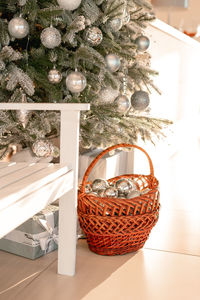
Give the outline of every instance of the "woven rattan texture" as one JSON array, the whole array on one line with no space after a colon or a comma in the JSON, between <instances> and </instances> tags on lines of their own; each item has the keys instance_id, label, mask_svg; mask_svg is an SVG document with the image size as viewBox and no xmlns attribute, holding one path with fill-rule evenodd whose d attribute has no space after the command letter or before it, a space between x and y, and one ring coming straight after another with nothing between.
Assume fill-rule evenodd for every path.
<instances>
[{"instance_id":1,"label":"woven rattan texture","mask_svg":"<svg viewBox=\"0 0 200 300\"><path fill-rule=\"evenodd\" d=\"M150 234L151 230L158 220L159 212L159 198L158 181L154 176L153 166L150 158L146 152L141 148L134 145L121 144L109 148L105 150L99 155L95 159L88 168L83 179L82 185L79 191L78 200L78 213L80 225L86 236L89 247L93 252L103 255L114 255L123 254L137 250L143 247ZM109 180L109 182L114 182L121 178L128 178L133 179L142 195L131 199L117 198L105 198L93 196L85 193L85 186L87 183L87 179L90 172L100 158L108 152L119 147L130 147L139 149L145 153L149 161L150 167L150 175L140 175L134 174L118 176Z\"/></svg>"}]
</instances>

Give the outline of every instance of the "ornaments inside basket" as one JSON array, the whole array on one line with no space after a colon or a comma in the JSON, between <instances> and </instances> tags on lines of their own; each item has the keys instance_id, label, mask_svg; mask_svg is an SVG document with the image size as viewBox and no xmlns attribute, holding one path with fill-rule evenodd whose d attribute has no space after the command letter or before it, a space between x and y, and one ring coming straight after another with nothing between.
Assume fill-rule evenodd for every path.
<instances>
[{"instance_id":1,"label":"ornaments inside basket","mask_svg":"<svg viewBox=\"0 0 200 300\"><path fill-rule=\"evenodd\" d=\"M85 187L85 192L89 195L95 196L98 197L119 198L130 199L134 198L149 192L151 190L147 189L147 188L141 191L138 185L134 179L125 178L121 178L114 182L110 182L106 180L102 179L95 179L92 183L88 183Z\"/></svg>"}]
</instances>

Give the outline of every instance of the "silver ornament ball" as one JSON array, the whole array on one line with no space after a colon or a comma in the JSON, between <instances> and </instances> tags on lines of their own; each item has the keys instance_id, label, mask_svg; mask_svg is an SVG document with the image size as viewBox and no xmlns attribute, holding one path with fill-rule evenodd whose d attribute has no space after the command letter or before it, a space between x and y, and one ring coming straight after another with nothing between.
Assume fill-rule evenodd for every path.
<instances>
[{"instance_id":1,"label":"silver ornament ball","mask_svg":"<svg viewBox=\"0 0 200 300\"><path fill-rule=\"evenodd\" d=\"M105 60L108 68L111 72L115 72L118 71L121 65L120 59L117 55L113 54L108 54L107 56L106 54Z\"/></svg>"},{"instance_id":2,"label":"silver ornament ball","mask_svg":"<svg viewBox=\"0 0 200 300\"><path fill-rule=\"evenodd\" d=\"M115 186L117 189L119 193L123 194L127 193L132 189L132 185L130 181L129 180L125 178L122 178L117 181L116 182Z\"/></svg>"},{"instance_id":3,"label":"silver ornament ball","mask_svg":"<svg viewBox=\"0 0 200 300\"><path fill-rule=\"evenodd\" d=\"M50 142L43 140L38 140L33 144L32 149L33 153L34 152L36 156L41 157L48 157L52 154L53 150L53 146Z\"/></svg>"},{"instance_id":4,"label":"silver ornament ball","mask_svg":"<svg viewBox=\"0 0 200 300\"><path fill-rule=\"evenodd\" d=\"M109 28L112 32L116 32L120 30L122 28L123 24L123 23L122 19L118 18L114 19L112 19L108 22L108 26Z\"/></svg>"},{"instance_id":5,"label":"silver ornament ball","mask_svg":"<svg viewBox=\"0 0 200 300\"><path fill-rule=\"evenodd\" d=\"M129 109L131 104L130 101L127 96L123 95L120 95L115 99L114 103L116 104L116 108L118 112L122 113L126 113L128 109Z\"/></svg>"},{"instance_id":6,"label":"silver ornament ball","mask_svg":"<svg viewBox=\"0 0 200 300\"><path fill-rule=\"evenodd\" d=\"M105 189L104 193L104 197L108 197L115 198L118 196L118 190L116 188L112 187L107 187L109 188Z\"/></svg>"},{"instance_id":7,"label":"silver ornament ball","mask_svg":"<svg viewBox=\"0 0 200 300\"><path fill-rule=\"evenodd\" d=\"M86 29L85 34L85 39L89 44L93 46L97 46L101 43L103 39L103 35L101 30L97 27L93 26L94 27L90 27Z\"/></svg>"},{"instance_id":8,"label":"silver ornament ball","mask_svg":"<svg viewBox=\"0 0 200 300\"><path fill-rule=\"evenodd\" d=\"M136 38L135 43L137 45L137 49L142 52L147 50L150 44L150 41L148 37L144 36L140 36Z\"/></svg>"},{"instance_id":9,"label":"silver ornament ball","mask_svg":"<svg viewBox=\"0 0 200 300\"><path fill-rule=\"evenodd\" d=\"M77 9L80 5L81 4L81 0L57 0L58 3L60 7L70 11L73 10Z\"/></svg>"},{"instance_id":10,"label":"silver ornament ball","mask_svg":"<svg viewBox=\"0 0 200 300\"><path fill-rule=\"evenodd\" d=\"M16 17L12 19L11 19L9 23L8 24L8 28L9 34L13 37L18 39L22 39L28 35L29 33L29 25L27 21L24 18L20 17Z\"/></svg>"},{"instance_id":11,"label":"silver ornament ball","mask_svg":"<svg viewBox=\"0 0 200 300\"><path fill-rule=\"evenodd\" d=\"M42 44L47 48L50 49L52 49L59 46L61 43L61 35L59 31L55 28L51 26L47 28L46 28L42 31L41 36L40 36Z\"/></svg>"},{"instance_id":12,"label":"silver ornament ball","mask_svg":"<svg viewBox=\"0 0 200 300\"><path fill-rule=\"evenodd\" d=\"M145 110L148 106L150 102L149 96L147 92L143 91L136 91L131 97L131 102L132 106L135 110L139 110L140 111Z\"/></svg>"},{"instance_id":13,"label":"silver ornament ball","mask_svg":"<svg viewBox=\"0 0 200 300\"><path fill-rule=\"evenodd\" d=\"M60 83L62 79L62 75L58 70L54 69L50 70L48 74L48 78L49 82L50 82L54 84Z\"/></svg>"},{"instance_id":14,"label":"silver ornament ball","mask_svg":"<svg viewBox=\"0 0 200 300\"><path fill-rule=\"evenodd\" d=\"M92 184L92 191L95 192L99 191L100 190L105 190L108 186L108 184L106 180L102 179L95 179Z\"/></svg>"},{"instance_id":15,"label":"silver ornament ball","mask_svg":"<svg viewBox=\"0 0 200 300\"><path fill-rule=\"evenodd\" d=\"M77 71L73 72L72 72L67 76L66 81L66 85L69 91L71 91L73 93L78 93L82 92L85 88L87 83L85 76L81 73Z\"/></svg>"},{"instance_id":16,"label":"silver ornament ball","mask_svg":"<svg viewBox=\"0 0 200 300\"><path fill-rule=\"evenodd\" d=\"M140 192L136 190L131 191L129 194L128 192L127 199L131 199L137 197L141 196L140 195Z\"/></svg>"}]
</instances>

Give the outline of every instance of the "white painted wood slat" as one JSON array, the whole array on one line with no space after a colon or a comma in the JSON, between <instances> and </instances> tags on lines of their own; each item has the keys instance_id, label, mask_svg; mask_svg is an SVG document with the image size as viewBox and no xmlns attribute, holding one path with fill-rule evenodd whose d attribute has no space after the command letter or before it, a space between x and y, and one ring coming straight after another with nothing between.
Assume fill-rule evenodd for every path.
<instances>
[{"instance_id":1,"label":"white painted wood slat","mask_svg":"<svg viewBox=\"0 0 200 300\"><path fill-rule=\"evenodd\" d=\"M73 171L70 171L65 174L50 182L37 189L31 193L21 198L17 201L13 201L12 205L6 206L4 209L0 208L0 238L20 225L34 215L40 211L49 204L54 201L73 188Z\"/></svg>"},{"instance_id":2,"label":"white painted wood slat","mask_svg":"<svg viewBox=\"0 0 200 300\"><path fill-rule=\"evenodd\" d=\"M22 109L31 110L51 110L70 111L78 111L89 110L90 106L89 104L79 103L35 103L0 103L0 109L3 110L24 110Z\"/></svg>"},{"instance_id":3,"label":"white painted wood slat","mask_svg":"<svg viewBox=\"0 0 200 300\"><path fill-rule=\"evenodd\" d=\"M40 188L49 182L55 180L59 177L65 174L71 169L66 166L62 165L54 165L52 164L45 168L45 164L36 164L31 167L33 172L30 172L26 173L26 175L29 173L29 176L24 177L23 175L21 179L21 180L12 181L5 187L1 189L0 190L0 210L14 203L20 199L21 198L31 193L39 188ZM19 173L21 172L20 170Z\"/></svg>"}]
</instances>

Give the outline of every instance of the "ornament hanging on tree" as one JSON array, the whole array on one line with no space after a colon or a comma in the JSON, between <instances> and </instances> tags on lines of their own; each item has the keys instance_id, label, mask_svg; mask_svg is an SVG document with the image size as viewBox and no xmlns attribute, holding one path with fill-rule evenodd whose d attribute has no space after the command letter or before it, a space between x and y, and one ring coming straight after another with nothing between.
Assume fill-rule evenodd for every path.
<instances>
[{"instance_id":1,"label":"ornament hanging on tree","mask_svg":"<svg viewBox=\"0 0 200 300\"><path fill-rule=\"evenodd\" d=\"M136 38L135 43L136 44L139 51L143 52L147 50L150 44L150 41L148 37L144 36L140 36Z\"/></svg>"},{"instance_id":2,"label":"ornament hanging on tree","mask_svg":"<svg viewBox=\"0 0 200 300\"><path fill-rule=\"evenodd\" d=\"M73 10L77 9L80 5L81 4L81 0L57 0L58 3L60 7L70 11Z\"/></svg>"},{"instance_id":3,"label":"ornament hanging on tree","mask_svg":"<svg viewBox=\"0 0 200 300\"><path fill-rule=\"evenodd\" d=\"M71 91L73 93L79 93L83 91L85 89L87 82L85 77L81 72L75 71L76 72L72 72L67 76L66 81L66 85L69 91Z\"/></svg>"},{"instance_id":4,"label":"ornament hanging on tree","mask_svg":"<svg viewBox=\"0 0 200 300\"><path fill-rule=\"evenodd\" d=\"M50 82L54 84L60 83L62 79L62 73L61 75L60 71L56 70L55 66L53 69L49 71L48 76L49 83Z\"/></svg>"},{"instance_id":5,"label":"ornament hanging on tree","mask_svg":"<svg viewBox=\"0 0 200 300\"><path fill-rule=\"evenodd\" d=\"M113 54L108 54L105 58L106 63L108 68L110 71L111 72L115 72L119 70L121 64L120 59L117 55Z\"/></svg>"},{"instance_id":6,"label":"ornament hanging on tree","mask_svg":"<svg viewBox=\"0 0 200 300\"><path fill-rule=\"evenodd\" d=\"M123 22L121 18L117 18L115 19L111 19L108 23L108 27L112 32L116 32L120 30L122 28L123 24Z\"/></svg>"},{"instance_id":7,"label":"ornament hanging on tree","mask_svg":"<svg viewBox=\"0 0 200 300\"><path fill-rule=\"evenodd\" d=\"M48 141L44 140L40 140L42 139L38 140L32 145L32 149L33 153L35 153L36 156L41 157L47 157L51 156L54 151L54 147L53 144Z\"/></svg>"},{"instance_id":8,"label":"ornament hanging on tree","mask_svg":"<svg viewBox=\"0 0 200 300\"><path fill-rule=\"evenodd\" d=\"M103 39L103 35L101 30L97 27L93 26L94 27L90 27L86 29L85 34L85 39L89 44L93 46L97 46L101 43Z\"/></svg>"},{"instance_id":9,"label":"ornament hanging on tree","mask_svg":"<svg viewBox=\"0 0 200 300\"><path fill-rule=\"evenodd\" d=\"M130 14L126 9L124 14L123 21L123 25L127 25L130 21Z\"/></svg>"},{"instance_id":10,"label":"ornament hanging on tree","mask_svg":"<svg viewBox=\"0 0 200 300\"><path fill-rule=\"evenodd\" d=\"M121 113L126 113L128 109L129 109L131 104L130 105L130 101L126 95L120 95L115 99L114 103L115 103L117 107L117 111Z\"/></svg>"},{"instance_id":11,"label":"ornament hanging on tree","mask_svg":"<svg viewBox=\"0 0 200 300\"><path fill-rule=\"evenodd\" d=\"M49 26L51 27L46 28L42 31L41 36L40 36L42 44L47 48L52 49L59 46L61 43L61 35L59 31L55 28L53 26Z\"/></svg>"},{"instance_id":12,"label":"ornament hanging on tree","mask_svg":"<svg viewBox=\"0 0 200 300\"><path fill-rule=\"evenodd\" d=\"M135 110L139 110L140 111L145 110L148 106L150 102L149 96L147 92L143 91L136 91L131 97L131 102L132 106Z\"/></svg>"},{"instance_id":13,"label":"ornament hanging on tree","mask_svg":"<svg viewBox=\"0 0 200 300\"><path fill-rule=\"evenodd\" d=\"M28 35L29 33L29 25L27 21L23 18L21 16L19 17L14 17L13 20L12 18L8 24L8 28L9 34L13 37L18 39L22 39Z\"/></svg>"}]
</instances>

